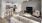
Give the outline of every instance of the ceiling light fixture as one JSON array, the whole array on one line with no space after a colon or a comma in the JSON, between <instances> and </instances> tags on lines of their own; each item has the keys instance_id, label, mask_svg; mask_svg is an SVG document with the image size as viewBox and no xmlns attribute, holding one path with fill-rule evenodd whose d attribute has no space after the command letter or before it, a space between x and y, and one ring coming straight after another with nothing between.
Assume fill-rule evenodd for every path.
<instances>
[{"instance_id":1,"label":"ceiling light fixture","mask_svg":"<svg viewBox=\"0 0 42 23\"><path fill-rule=\"evenodd\" d=\"M30 0L26 0L28 1Z\"/></svg>"},{"instance_id":2,"label":"ceiling light fixture","mask_svg":"<svg viewBox=\"0 0 42 23\"><path fill-rule=\"evenodd\" d=\"M33 1L31 0L26 0L29 1Z\"/></svg>"}]
</instances>

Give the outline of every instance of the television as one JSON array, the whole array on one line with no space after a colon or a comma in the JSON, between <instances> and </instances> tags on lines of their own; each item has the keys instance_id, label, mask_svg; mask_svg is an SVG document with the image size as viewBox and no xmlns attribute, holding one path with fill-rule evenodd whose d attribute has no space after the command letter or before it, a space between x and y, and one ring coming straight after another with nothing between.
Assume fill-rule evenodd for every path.
<instances>
[{"instance_id":1,"label":"television","mask_svg":"<svg viewBox=\"0 0 42 23\"><path fill-rule=\"evenodd\" d=\"M33 12L33 7L26 7L25 13L29 13L32 14Z\"/></svg>"}]
</instances>

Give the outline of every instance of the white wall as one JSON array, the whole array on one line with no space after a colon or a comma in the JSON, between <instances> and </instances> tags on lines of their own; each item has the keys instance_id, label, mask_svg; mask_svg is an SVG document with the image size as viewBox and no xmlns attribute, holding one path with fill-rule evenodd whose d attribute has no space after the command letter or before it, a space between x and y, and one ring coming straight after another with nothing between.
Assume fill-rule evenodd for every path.
<instances>
[{"instance_id":1,"label":"white wall","mask_svg":"<svg viewBox=\"0 0 42 23\"><path fill-rule=\"evenodd\" d=\"M0 18L1 16L1 1L3 0L0 0Z\"/></svg>"},{"instance_id":2,"label":"white wall","mask_svg":"<svg viewBox=\"0 0 42 23\"><path fill-rule=\"evenodd\" d=\"M6 9L6 5L5 1L3 2L2 0L2 4L1 9L2 7L1 11L2 9L1 13L1 17L4 18L4 14Z\"/></svg>"},{"instance_id":3,"label":"white wall","mask_svg":"<svg viewBox=\"0 0 42 23\"><path fill-rule=\"evenodd\" d=\"M33 7L33 10L37 10L35 9L40 10L41 6L40 4L41 4L40 0L33 0L26 2L26 1L22 3L22 11L27 7Z\"/></svg>"},{"instance_id":4,"label":"white wall","mask_svg":"<svg viewBox=\"0 0 42 23\"><path fill-rule=\"evenodd\" d=\"M15 12L17 12L17 13L21 11L21 3L15 3L12 5L16 5L17 8Z\"/></svg>"},{"instance_id":5,"label":"white wall","mask_svg":"<svg viewBox=\"0 0 42 23\"><path fill-rule=\"evenodd\" d=\"M42 0L41 1L41 18L42 16Z\"/></svg>"}]
</instances>

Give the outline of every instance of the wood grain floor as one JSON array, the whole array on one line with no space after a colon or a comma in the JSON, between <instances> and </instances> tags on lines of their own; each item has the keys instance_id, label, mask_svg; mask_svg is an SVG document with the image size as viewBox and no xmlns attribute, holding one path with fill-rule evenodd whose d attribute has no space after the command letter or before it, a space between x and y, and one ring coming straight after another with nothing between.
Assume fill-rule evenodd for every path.
<instances>
[{"instance_id":1,"label":"wood grain floor","mask_svg":"<svg viewBox=\"0 0 42 23\"><path fill-rule=\"evenodd\" d=\"M0 17L0 23L8 23L6 19Z\"/></svg>"}]
</instances>

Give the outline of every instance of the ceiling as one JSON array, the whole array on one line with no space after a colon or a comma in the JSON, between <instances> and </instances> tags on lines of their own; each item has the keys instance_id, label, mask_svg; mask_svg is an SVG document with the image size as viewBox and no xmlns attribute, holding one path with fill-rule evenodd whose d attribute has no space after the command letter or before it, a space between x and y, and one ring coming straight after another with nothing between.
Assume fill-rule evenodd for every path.
<instances>
[{"instance_id":1,"label":"ceiling","mask_svg":"<svg viewBox=\"0 0 42 23\"><path fill-rule=\"evenodd\" d=\"M4 0L4 1L12 3L18 2L22 2L27 0Z\"/></svg>"}]
</instances>

